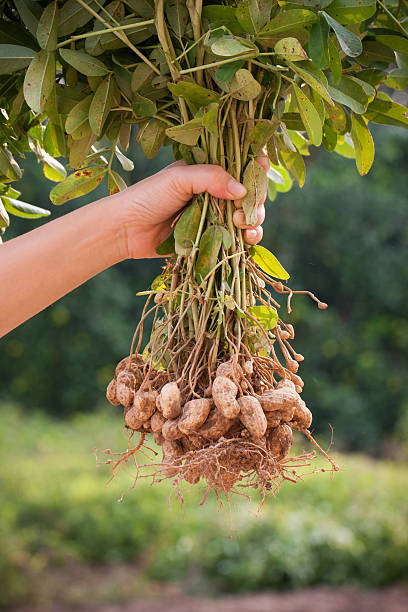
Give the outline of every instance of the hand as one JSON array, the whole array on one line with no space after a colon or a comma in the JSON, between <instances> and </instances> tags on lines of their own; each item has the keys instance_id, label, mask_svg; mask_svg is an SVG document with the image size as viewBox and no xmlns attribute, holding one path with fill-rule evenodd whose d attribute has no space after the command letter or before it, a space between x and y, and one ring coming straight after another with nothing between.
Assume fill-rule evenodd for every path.
<instances>
[{"instance_id":1,"label":"hand","mask_svg":"<svg viewBox=\"0 0 408 612\"><path fill-rule=\"evenodd\" d=\"M122 202L121 223L125 229L128 258L145 258L158 257L154 249L171 233L171 225L177 213L186 205L193 195L207 191L215 197L234 200L238 209L240 205L240 199L247 193L245 188L218 165L188 165L182 160L167 167L153 176L141 181L115 197L120 198ZM244 238L248 244L255 244L261 240L263 233L261 225L265 217L264 202L266 198L265 194L258 208L258 220L255 227L246 226L243 212L239 210L234 211L233 221L237 227L244 229ZM259 157L257 161L266 169L270 166L266 157Z\"/></svg>"}]
</instances>

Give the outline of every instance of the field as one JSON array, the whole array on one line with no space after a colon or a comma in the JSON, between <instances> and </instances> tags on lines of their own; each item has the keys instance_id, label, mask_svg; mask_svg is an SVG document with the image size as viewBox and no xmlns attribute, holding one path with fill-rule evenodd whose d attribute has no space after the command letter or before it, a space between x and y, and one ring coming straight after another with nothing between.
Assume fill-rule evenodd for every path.
<instances>
[{"instance_id":1,"label":"field","mask_svg":"<svg viewBox=\"0 0 408 612\"><path fill-rule=\"evenodd\" d=\"M186 489L184 506L176 500L168 483L152 486L145 480L118 503L121 492L132 484L132 471L127 472L105 489L109 475L108 466L96 467L93 447L123 449L127 443L119 415L108 409L61 422L14 405L3 405L0 420L1 475L0 534L3 552L0 559L1 603L4 609L23 604L44 609L58 605L85 606L90 588L94 606L115 602L118 606L136 596L150 597L158 593L215 596L227 593L247 593L255 591L300 589L321 585L373 588L405 583L408 578L408 508L406 502L408 474L404 465L353 455L336 455L342 471L334 475L328 473L305 476L304 482L284 484L278 496L269 500L259 515L256 503L240 499L220 509L213 497L203 506L197 506L204 489Z\"/></svg>"}]
</instances>

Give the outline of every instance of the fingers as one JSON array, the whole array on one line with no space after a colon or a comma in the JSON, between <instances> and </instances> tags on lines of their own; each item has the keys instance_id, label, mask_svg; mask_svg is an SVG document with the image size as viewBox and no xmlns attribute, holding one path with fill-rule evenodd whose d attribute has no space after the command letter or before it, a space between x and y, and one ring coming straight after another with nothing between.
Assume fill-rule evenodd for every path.
<instances>
[{"instance_id":1,"label":"fingers","mask_svg":"<svg viewBox=\"0 0 408 612\"><path fill-rule=\"evenodd\" d=\"M247 243L251 245L255 245L262 240L263 234L263 230L262 225L258 227L244 230L244 239Z\"/></svg>"},{"instance_id":2,"label":"fingers","mask_svg":"<svg viewBox=\"0 0 408 612\"><path fill-rule=\"evenodd\" d=\"M237 181L228 173L219 166L210 164L202 165L178 165L165 171L173 173L172 183L182 198L186 200L190 199L193 195L207 191L216 198L233 200L244 197L247 191L245 187Z\"/></svg>"},{"instance_id":3,"label":"fingers","mask_svg":"<svg viewBox=\"0 0 408 612\"><path fill-rule=\"evenodd\" d=\"M256 160L263 168L266 172L269 168L269 159L265 151L262 148L262 152L261 152L256 159Z\"/></svg>"},{"instance_id":4,"label":"fingers","mask_svg":"<svg viewBox=\"0 0 408 612\"><path fill-rule=\"evenodd\" d=\"M241 209L236 210L233 214L233 221L236 227L243 229L249 229L259 227L257 226L262 225L265 219L265 207L262 202L258 207L257 214L258 214L256 223L251 226L246 223L245 214Z\"/></svg>"}]
</instances>

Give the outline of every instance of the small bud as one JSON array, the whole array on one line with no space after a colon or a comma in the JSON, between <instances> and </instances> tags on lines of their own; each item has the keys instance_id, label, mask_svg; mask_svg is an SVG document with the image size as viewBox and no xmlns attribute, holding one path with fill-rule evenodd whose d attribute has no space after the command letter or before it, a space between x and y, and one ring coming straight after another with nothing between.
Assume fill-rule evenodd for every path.
<instances>
[{"instance_id":1,"label":"small bud","mask_svg":"<svg viewBox=\"0 0 408 612\"><path fill-rule=\"evenodd\" d=\"M329 306L328 305L327 303L319 302L318 303L318 308L321 309L325 309Z\"/></svg>"},{"instance_id":2,"label":"small bud","mask_svg":"<svg viewBox=\"0 0 408 612\"><path fill-rule=\"evenodd\" d=\"M295 335L294 329L293 325L289 324L287 326L286 324L286 329L290 335L290 339L294 339Z\"/></svg>"},{"instance_id":3,"label":"small bud","mask_svg":"<svg viewBox=\"0 0 408 612\"><path fill-rule=\"evenodd\" d=\"M282 283L280 282L273 282L272 285L276 292L281 293L284 291L284 288Z\"/></svg>"},{"instance_id":4,"label":"small bud","mask_svg":"<svg viewBox=\"0 0 408 612\"><path fill-rule=\"evenodd\" d=\"M304 356L301 354L297 353L296 352L293 356L296 361L302 361L304 360Z\"/></svg>"},{"instance_id":5,"label":"small bud","mask_svg":"<svg viewBox=\"0 0 408 612\"><path fill-rule=\"evenodd\" d=\"M295 373L298 371L299 365L297 361L293 359L288 359L286 364L288 369L292 372Z\"/></svg>"}]
</instances>

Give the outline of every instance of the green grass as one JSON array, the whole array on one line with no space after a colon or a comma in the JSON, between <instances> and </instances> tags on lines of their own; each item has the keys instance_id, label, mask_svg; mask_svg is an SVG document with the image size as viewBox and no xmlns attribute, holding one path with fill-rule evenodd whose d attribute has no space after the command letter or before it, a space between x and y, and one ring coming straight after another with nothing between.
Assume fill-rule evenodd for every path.
<instances>
[{"instance_id":1,"label":"green grass","mask_svg":"<svg viewBox=\"0 0 408 612\"><path fill-rule=\"evenodd\" d=\"M406 502L408 475L405 466L354 456L336 457L342 468L338 474L323 473L308 476L298 484L285 483L278 496L268 502L260 516L256 515L256 503L238 499L220 511L213 497L203 507L197 506L204 489L187 487L184 507L176 500L169 506L171 487L167 482L152 486L143 480L118 504L121 492L132 484L134 473L130 470L106 488L109 472L106 466L96 467L93 447L123 449L127 439L121 427L120 414L109 410L82 416L70 422L59 422L14 406L4 406L0 414L0 455L2 468L0 478L0 581L2 585L0 603L3 607L26 601L35 602L40 583L43 598L49 572L78 564L83 566L137 564L133 581L178 581L192 589L203 589L207 592L244 591L267 588L281 589L302 587L319 583L336 584L354 583L369 587L404 581L408 578L408 506Z\"/></svg>"}]
</instances>

